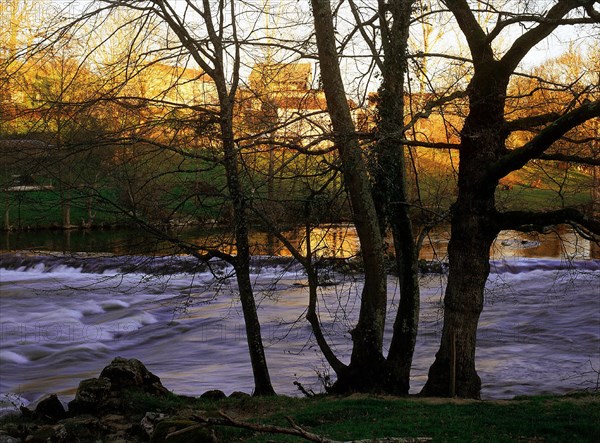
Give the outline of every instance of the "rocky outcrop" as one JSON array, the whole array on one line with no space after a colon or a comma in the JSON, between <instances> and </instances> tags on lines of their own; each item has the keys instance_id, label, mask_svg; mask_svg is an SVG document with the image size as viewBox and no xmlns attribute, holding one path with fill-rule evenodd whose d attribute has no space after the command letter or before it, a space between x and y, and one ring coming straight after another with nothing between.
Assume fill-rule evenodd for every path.
<instances>
[{"instance_id":1,"label":"rocky outcrop","mask_svg":"<svg viewBox=\"0 0 600 443\"><path fill-rule=\"evenodd\" d=\"M34 410L22 407L22 421L13 423L9 422L3 423L0 429L0 443L48 443L93 442L120 443L163 442L181 442L216 443L217 439L211 425L195 421L194 414L198 411L193 407L188 410L186 405L193 405L196 400L192 397L176 396L168 391L157 376L153 374L138 360L117 357L101 371L99 377L81 380L74 399L70 402L67 411L55 393L40 400ZM215 401L227 398L223 391L213 390L201 395L206 400ZM248 393L232 393L233 398L248 397ZM171 402L180 405L176 413L170 407ZM143 415L143 407L150 411ZM160 405L155 410L152 404ZM162 408L172 413L168 415Z\"/></svg>"},{"instance_id":2,"label":"rocky outcrop","mask_svg":"<svg viewBox=\"0 0 600 443\"><path fill-rule=\"evenodd\" d=\"M140 393L155 397L165 397L170 394L160 381L159 377L153 374L138 360L117 357L103 369L99 377L80 381L74 400L69 403L67 412L61 402L55 394L43 398L33 410L21 407L23 423L15 427L7 423L0 431L0 443L17 442L40 443L53 442L57 443L82 442L139 442L148 441L151 435L147 429L143 429L138 413L133 410L128 402L131 394Z\"/></svg>"},{"instance_id":3,"label":"rocky outcrop","mask_svg":"<svg viewBox=\"0 0 600 443\"><path fill-rule=\"evenodd\" d=\"M219 400L223 399L227 397L226 395L223 391L219 390L211 390L204 392L200 397L207 400Z\"/></svg>"},{"instance_id":4,"label":"rocky outcrop","mask_svg":"<svg viewBox=\"0 0 600 443\"><path fill-rule=\"evenodd\" d=\"M128 391L134 391L156 396L164 396L170 393L163 385L158 377L150 372L139 360L118 357L102 370L99 378L88 379L81 381L76 393L75 399L69 403L69 411L72 415L101 413L107 411L123 411L128 406L124 404L123 392Z\"/></svg>"}]
</instances>

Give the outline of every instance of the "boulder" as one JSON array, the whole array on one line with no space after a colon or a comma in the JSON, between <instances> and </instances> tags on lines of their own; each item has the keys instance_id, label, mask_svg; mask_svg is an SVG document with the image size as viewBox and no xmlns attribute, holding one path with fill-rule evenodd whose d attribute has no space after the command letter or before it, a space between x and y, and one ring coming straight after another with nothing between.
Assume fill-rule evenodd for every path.
<instances>
[{"instance_id":1,"label":"boulder","mask_svg":"<svg viewBox=\"0 0 600 443\"><path fill-rule=\"evenodd\" d=\"M210 400L220 400L226 398L226 395L223 391L219 390L210 390L201 394L200 398Z\"/></svg>"},{"instance_id":2,"label":"boulder","mask_svg":"<svg viewBox=\"0 0 600 443\"><path fill-rule=\"evenodd\" d=\"M51 395L40 400L35 409L35 414L38 418L55 422L64 418L67 416L65 409L62 403L58 398L56 394L51 394Z\"/></svg>"},{"instance_id":3,"label":"boulder","mask_svg":"<svg viewBox=\"0 0 600 443\"><path fill-rule=\"evenodd\" d=\"M102 413L107 412L117 412L126 408L123 399L123 391L136 391L155 396L164 396L170 392L161 384L159 377L151 373L139 360L117 357L107 366L102 371L99 378L83 380L79 385L74 400L69 403L69 412L73 415Z\"/></svg>"},{"instance_id":4,"label":"boulder","mask_svg":"<svg viewBox=\"0 0 600 443\"><path fill-rule=\"evenodd\" d=\"M98 378L86 379L81 381L76 392L75 399L68 403L69 412L73 415L77 415L97 412L101 407L105 407L110 402L112 393L111 384L109 378Z\"/></svg>"},{"instance_id":5,"label":"boulder","mask_svg":"<svg viewBox=\"0 0 600 443\"><path fill-rule=\"evenodd\" d=\"M238 399L243 399L252 397L250 395L250 394L243 392L239 391L235 391L230 394L229 398Z\"/></svg>"},{"instance_id":6,"label":"boulder","mask_svg":"<svg viewBox=\"0 0 600 443\"><path fill-rule=\"evenodd\" d=\"M142 362L136 359L128 359L117 357L106 367L101 372L100 377L104 377L110 380L112 389L115 390L122 390L131 388L138 389L151 395L165 395L170 392L162 385L159 377L152 373L144 366Z\"/></svg>"},{"instance_id":7,"label":"boulder","mask_svg":"<svg viewBox=\"0 0 600 443\"><path fill-rule=\"evenodd\" d=\"M167 417L165 414L153 412L147 412L141 421L140 425L143 430L148 437L152 436L154 432L155 426L161 421L165 420Z\"/></svg>"}]
</instances>

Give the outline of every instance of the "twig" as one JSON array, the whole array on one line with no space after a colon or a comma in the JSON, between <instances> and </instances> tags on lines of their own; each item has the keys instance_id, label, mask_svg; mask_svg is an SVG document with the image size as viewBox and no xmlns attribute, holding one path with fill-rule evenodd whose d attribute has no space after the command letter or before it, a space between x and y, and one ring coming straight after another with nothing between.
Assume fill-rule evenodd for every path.
<instances>
[{"instance_id":1,"label":"twig","mask_svg":"<svg viewBox=\"0 0 600 443\"><path fill-rule=\"evenodd\" d=\"M297 386L298 390L299 390L307 397L314 397L315 395L311 388L311 390L306 390L303 385L299 382L298 381L294 381L293 384Z\"/></svg>"},{"instance_id":2,"label":"twig","mask_svg":"<svg viewBox=\"0 0 600 443\"><path fill-rule=\"evenodd\" d=\"M201 423L210 425L235 427L264 433L281 434L296 436L312 442L321 443L341 443L343 442L330 439L310 432L304 429L295 423L292 418L286 417L292 428L251 423L236 420L221 411L220 414L223 418L209 418L193 415L192 419ZM418 443L431 441L431 438L422 437L416 438L406 438L388 437L390 438L357 440L348 441L345 443Z\"/></svg>"}]
</instances>

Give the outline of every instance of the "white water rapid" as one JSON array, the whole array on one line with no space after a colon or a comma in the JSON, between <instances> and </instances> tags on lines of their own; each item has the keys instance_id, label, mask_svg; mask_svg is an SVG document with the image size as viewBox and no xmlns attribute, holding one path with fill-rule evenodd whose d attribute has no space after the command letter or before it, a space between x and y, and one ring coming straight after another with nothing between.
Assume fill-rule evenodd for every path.
<instances>
[{"instance_id":1,"label":"white water rapid","mask_svg":"<svg viewBox=\"0 0 600 443\"><path fill-rule=\"evenodd\" d=\"M230 269L216 262L211 269L198 267L190 257L155 258L54 255L9 254L0 254L0 392L26 404L47 393L56 393L70 401L80 380L95 376L116 356L140 359L172 392L196 396L209 389L252 392L253 382L244 334L243 319ZM521 394L562 393L576 389L597 389L600 364L600 260L585 260L570 262L560 259L512 258L493 262L478 336L477 367L483 382L483 398L507 398ZM298 395L293 382L298 379L306 388L321 391L320 377L329 375L304 318L308 293L301 267L284 258L264 259L253 264L253 276L271 376L277 393ZM336 284L321 287L320 311L324 327L338 353L347 360L350 348L349 330L357 314L361 278L333 273L329 276ZM423 275L422 281L422 321L413 370L412 393L420 390L439 343L444 275ZM395 279L389 278L389 296L391 308L398 299ZM388 323L390 329L394 319L390 316Z\"/></svg>"}]
</instances>

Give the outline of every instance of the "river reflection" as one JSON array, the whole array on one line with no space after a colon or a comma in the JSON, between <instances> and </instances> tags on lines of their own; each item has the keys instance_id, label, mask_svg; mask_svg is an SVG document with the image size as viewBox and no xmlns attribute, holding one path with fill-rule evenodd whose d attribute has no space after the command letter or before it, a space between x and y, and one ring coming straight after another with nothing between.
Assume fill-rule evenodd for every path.
<instances>
[{"instance_id":1,"label":"river reflection","mask_svg":"<svg viewBox=\"0 0 600 443\"><path fill-rule=\"evenodd\" d=\"M8 232L3 233L0 242L0 250L27 250L46 251L108 253L119 255L156 253L161 254L171 254L181 252L172 244L141 231L121 229L123 230L95 230ZM572 229L566 227L556 229L546 234L524 233L513 231L502 231L492 247L491 255L493 259L504 259L514 257L537 258L600 259L600 246L577 235ZM330 224L312 228L310 234L310 246L315 255L322 257L348 258L356 255L360 245L354 226L350 224ZM234 241L230 233L216 230L209 231L196 228L184 228L167 233L199 248L215 248L228 253L235 253ZM445 260L450 235L448 226L433 229L425 240L419 257L428 260ZM259 255L291 256L289 250L273 235L262 232L252 232L250 238L251 254ZM287 240L304 255L307 250L307 237L304 229L295 229L284 233ZM390 248L392 244L391 236L387 236L386 241Z\"/></svg>"}]
</instances>

